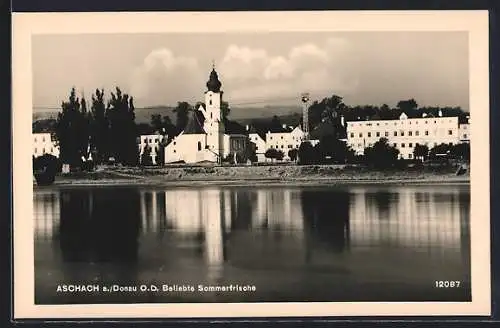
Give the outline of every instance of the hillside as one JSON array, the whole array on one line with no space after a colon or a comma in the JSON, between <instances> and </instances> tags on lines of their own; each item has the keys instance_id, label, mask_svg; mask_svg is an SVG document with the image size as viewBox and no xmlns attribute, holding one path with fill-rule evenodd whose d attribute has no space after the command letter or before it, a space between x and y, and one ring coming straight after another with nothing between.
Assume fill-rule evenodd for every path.
<instances>
[{"instance_id":1,"label":"hillside","mask_svg":"<svg viewBox=\"0 0 500 328\"><path fill-rule=\"evenodd\" d=\"M245 124L255 119L270 119L275 115L279 117L289 116L295 113L301 113L301 107L290 107L270 106L268 107L238 107L232 108L229 117L232 120ZM135 109L136 117L136 123L149 123L152 115L169 116L174 123L176 119L176 115L173 110L173 107L161 106L156 107L140 108ZM36 121L57 118L57 112L33 112L33 121Z\"/></svg>"}]
</instances>

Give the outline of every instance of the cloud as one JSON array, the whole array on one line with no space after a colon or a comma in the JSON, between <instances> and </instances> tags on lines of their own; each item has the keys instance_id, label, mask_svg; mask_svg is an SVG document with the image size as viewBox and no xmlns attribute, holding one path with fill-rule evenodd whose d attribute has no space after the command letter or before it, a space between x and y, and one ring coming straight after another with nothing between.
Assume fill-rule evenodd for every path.
<instances>
[{"instance_id":1,"label":"cloud","mask_svg":"<svg viewBox=\"0 0 500 328\"><path fill-rule=\"evenodd\" d=\"M200 70L198 60L193 57L189 57L179 56L175 54L169 48L162 48L151 51L144 59L141 65L133 70L130 80L130 92L137 100L137 102L144 106L167 104L172 104L177 101L192 100L195 96L192 86L195 79L200 78Z\"/></svg>"},{"instance_id":2,"label":"cloud","mask_svg":"<svg viewBox=\"0 0 500 328\"><path fill-rule=\"evenodd\" d=\"M323 44L305 43L290 48L286 53L274 55L264 49L241 46L234 44L227 48L222 61L218 66L224 81L225 89L228 96L233 102L248 101L255 99L265 99L293 97L305 91L316 91L325 90L325 95L330 93L334 90L344 90L352 88L356 85L342 74L342 62L348 52L348 43L341 39L330 38L326 40Z\"/></svg>"}]
</instances>

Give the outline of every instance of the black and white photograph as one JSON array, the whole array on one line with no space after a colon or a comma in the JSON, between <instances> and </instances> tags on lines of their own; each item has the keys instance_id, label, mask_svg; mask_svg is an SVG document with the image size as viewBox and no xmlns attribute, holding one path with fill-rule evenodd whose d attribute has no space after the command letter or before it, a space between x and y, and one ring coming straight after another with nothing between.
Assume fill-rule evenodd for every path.
<instances>
[{"instance_id":1,"label":"black and white photograph","mask_svg":"<svg viewBox=\"0 0 500 328\"><path fill-rule=\"evenodd\" d=\"M488 14L481 12L376 13L336 12L213 13L13 14L14 224L15 313L22 317L160 317L342 315L490 314L489 227Z\"/></svg>"}]
</instances>

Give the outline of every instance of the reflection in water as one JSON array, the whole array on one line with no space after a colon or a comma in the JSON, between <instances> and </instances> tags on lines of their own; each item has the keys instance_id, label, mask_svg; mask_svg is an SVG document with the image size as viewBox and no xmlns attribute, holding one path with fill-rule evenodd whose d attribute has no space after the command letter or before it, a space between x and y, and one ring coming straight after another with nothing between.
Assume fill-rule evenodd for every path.
<instances>
[{"instance_id":1,"label":"reflection in water","mask_svg":"<svg viewBox=\"0 0 500 328\"><path fill-rule=\"evenodd\" d=\"M428 274L452 272L466 281L469 273L469 227L470 195L468 187L439 188L433 187L320 187L314 188L182 188L167 190L152 190L132 188L98 189L78 189L55 191L34 191L36 262L37 275L44 270L57 273L63 281L92 274L94 280L114 279L130 281L163 281L168 274L170 279L200 281L219 283L241 279L260 279L271 286L288 283L295 284L333 283L328 274L349 274L359 284L366 278L366 270L374 270L370 277L390 275L393 282L399 277L403 281L424 267ZM398 265L397 270L390 267L395 260L392 256L397 256ZM283 291L296 288L282 286Z\"/></svg>"}]
</instances>

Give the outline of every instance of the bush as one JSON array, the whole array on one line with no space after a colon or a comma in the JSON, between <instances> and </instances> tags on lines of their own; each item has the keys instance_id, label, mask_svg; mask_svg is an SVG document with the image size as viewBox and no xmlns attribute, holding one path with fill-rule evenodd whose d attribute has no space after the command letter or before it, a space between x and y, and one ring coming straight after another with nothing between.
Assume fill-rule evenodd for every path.
<instances>
[{"instance_id":1,"label":"bush","mask_svg":"<svg viewBox=\"0 0 500 328\"><path fill-rule=\"evenodd\" d=\"M399 150L396 148L389 145L386 138L382 138L372 146L365 149L365 155L364 153L366 163L373 166L377 168L387 168L392 167L396 164L398 160Z\"/></svg>"},{"instance_id":2,"label":"bush","mask_svg":"<svg viewBox=\"0 0 500 328\"><path fill-rule=\"evenodd\" d=\"M269 148L265 153L265 157L270 159L274 159L281 160L284 158L284 154L283 152L279 150L274 148Z\"/></svg>"},{"instance_id":3,"label":"bush","mask_svg":"<svg viewBox=\"0 0 500 328\"><path fill-rule=\"evenodd\" d=\"M56 174L62 172L62 162L56 157L52 155L48 154L43 155L33 159L33 173L38 185L48 185L52 184L55 180Z\"/></svg>"},{"instance_id":4,"label":"bush","mask_svg":"<svg viewBox=\"0 0 500 328\"><path fill-rule=\"evenodd\" d=\"M298 153L299 163L300 165L304 165L315 164L317 161L317 152L315 148L308 142L302 142L299 148Z\"/></svg>"}]
</instances>

